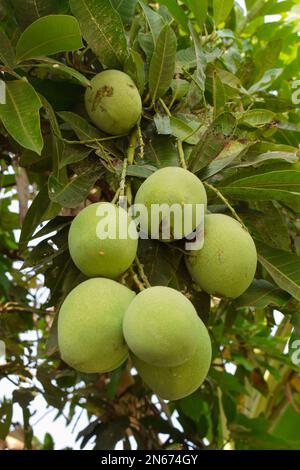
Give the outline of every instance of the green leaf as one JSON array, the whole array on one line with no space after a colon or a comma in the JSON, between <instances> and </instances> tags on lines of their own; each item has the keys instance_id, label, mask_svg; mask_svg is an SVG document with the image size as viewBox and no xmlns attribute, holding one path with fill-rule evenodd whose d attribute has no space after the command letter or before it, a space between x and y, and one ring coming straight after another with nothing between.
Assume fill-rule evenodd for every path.
<instances>
[{"instance_id":1,"label":"green leaf","mask_svg":"<svg viewBox=\"0 0 300 470\"><path fill-rule=\"evenodd\" d=\"M208 6L208 1L206 0L200 0L202 1L196 0L184 0L184 2L190 9L194 15L197 22L201 30L205 22L207 16Z\"/></svg>"},{"instance_id":2,"label":"green leaf","mask_svg":"<svg viewBox=\"0 0 300 470\"><path fill-rule=\"evenodd\" d=\"M137 3L137 0L112 0L112 4L113 6L118 12L125 26L126 25L130 25L134 16Z\"/></svg>"},{"instance_id":3,"label":"green leaf","mask_svg":"<svg viewBox=\"0 0 300 470\"><path fill-rule=\"evenodd\" d=\"M112 6L109 0L70 0L70 4L72 12L78 19L83 36L99 60L105 65L110 68L114 68L121 69L123 66L128 54L127 43L123 26L120 16Z\"/></svg>"},{"instance_id":4,"label":"green leaf","mask_svg":"<svg viewBox=\"0 0 300 470\"><path fill-rule=\"evenodd\" d=\"M187 93L189 89L189 81L177 78L172 80L171 84L172 94L172 98L173 102L174 102L183 98Z\"/></svg>"},{"instance_id":5,"label":"green leaf","mask_svg":"<svg viewBox=\"0 0 300 470\"><path fill-rule=\"evenodd\" d=\"M134 81L141 95L143 94L145 86L145 65L143 60L140 54L136 50L131 49L128 58L125 63L124 70Z\"/></svg>"},{"instance_id":6,"label":"green leaf","mask_svg":"<svg viewBox=\"0 0 300 470\"><path fill-rule=\"evenodd\" d=\"M251 285L244 294L239 297L235 302L235 307L238 308L253 307L259 309L265 308L270 305L281 306L285 306L291 297L284 291L275 286L269 282L262 279L258 280L254 280Z\"/></svg>"},{"instance_id":7,"label":"green leaf","mask_svg":"<svg viewBox=\"0 0 300 470\"><path fill-rule=\"evenodd\" d=\"M256 245L258 252L258 260L268 272L278 286L299 301L300 301L300 258L296 255L292 253L274 248L271 247L259 241L256 241Z\"/></svg>"},{"instance_id":8,"label":"green leaf","mask_svg":"<svg viewBox=\"0 0 300 470\"><path fill-rule=\"evenodd\" d=\"M227 194L233 197L244 200L276 200L284 203L296 210L300 210L300 172L292 170L283 170L279 171L272 171L247 177L230 182L228 186L219 188L223 194Z\"/></svg>"},{"instance_id":9,"label":"green leaf","mask_svg":"<svg viewBox=\"0 0 300 470\"><path fill-rule=\"evenodd\" d=\"M33 58L50 55L65 51L72 51L83 47L79 26L77 21L74 17L67 15L51 15L38 19L33 23L23 32L18 41L16 48L17 61L20 62Z\"/></svg>"},{"instance_id":10,"label":"green leaf","mask_svg":"<svg viewBox=\"0 0 300 470\"><path fill-rule=\"evenodd\" d=\"M16 63L15 53L12 45L9 39L3 29L0 26L0 62L7 66L12 68L13 69L15 67Z\"/></svg>"},{"instance_id":11,"label":"green leaf","mask_svg":"<svg viewBox=\"0 0 300 470\"><path fill-rule=\"evenodd\" d=\"M31 150L32 150L40 155L43 147L43 141L40 126L40 120L39 111L42 105L40 100L34 89L25 79L6 82L6 104L0 104L0 118L6 129L17 142L22 146Z\"/></svg>"},{"instance_id":12,"label":"green leaf","mask_svg":"<svg viewBox=\"0 0 300 470\"><path fill-rule=\"evenodd\" d=\"M105 135L103 133L93 126L90 123L80 116L72 112L66 111L61 112L57 113L65 122L67 122L74 131L78 138L83 141L87 140L100 139Z\"/></svg>"},{"instance_id":13,"label":"green leaf","mask_svg":"<svg viewBox=\"0 0 300 470\"><path fill-rule=\"evenodd\" d=\"M53 175L49 177L48 184L49 196L52 202L57 203L66 208L73 208L79 205L88 195L94 184L104 171L103 167L97 168L89 168L78 176L70 180L67 184L63 184Z\"/></svg>"},{"instance_id":14,"label":"green leaf","mask_svg":"<svg viewBox=\"0 0 300 470\"><path fill-rule=\"evenodd\" d=\"M166 6L173 17L178 24L182 27L184 31L188 33L189 32L188 23L188 18L181 7L178 5L176 1L172 0L161 0L159 3Z\"/></svg>"},{"instance_id":15,"label":"green leaf","mask_svg":"<svg viewBox=\"0 0 300 470\"><path fill-rule=\"evenodd\" d=\"M72 144L65 143L63 149L62 156L59 162L59 169L60 169L67 165L81 161L88 157L92 150L91 148L82 145Z\"/></svg>"},{"instance_id":16,"label":"green leaf","mask_svg":"<svg viewBox=\"0 0 300 470\"><path fill-rule=\"evenodd\" d=\"M161 32L165 25L165 22L162 16L151 8L147 6L144 2L140 1L139 2L140 6L141 6L145 16L147 22L149 26L152 37L153 42L155 46L159 36Z\"/></svg>"},{"instance_id":17,"label":"green leaf","mask_svg":"<svg viewBox=\"0 0 300 470\"><path fill-rule=\"evenodd\" d=\"M271 122L275 118L275 114L271 111L266 109L254 109L243 113L243 114L240 119L240 122L249 125L253 127L262 127Z\"/></svg>"},{"instance_id":18,"label":"green leaf","mask_svg":"<svg viewBox=\"0 0 300 470\"><path fill-rule=\"evenodd\" d=\"M48 195L48 189L45 185L37 195L34 199L30 207L27 212L22 228L20 238L20 248L22 252L30 240L32 235L39 224L44 220L45 220L45 216L49 210L51 202ZM58 205L57 211L58 213L60 208Z\"/></svg>"},{"instance_id":19,"label":"green leaf","mask_svg":"<svg viewBox=\"0 0 300 470\"><path fill-rule=\"evenodd\" d=\"M180 115L176 116L170 116L171 133L176 137L184 142L186 142L192 145L196 145L199 140L199 132L196 130L199 129L200 131L200 122L195 119L185 119Z\"/></svg>"},{"instance_id":20,"label":"green leaf","mask_svg":"<svg viewBox=\"0 0 300 470\"><path fill-rule=\"evenodd\" d=\"M34 64L35 67L48 69L52 75L58 74L68 78L74 79L78 82L85 87L90 87L90 81L82 74L75 69L53 59L44 57L40 57L38 63Z\"/></svg>"},{"instance_id":21,"label":"green leaf","mask_svg":"<svg viewBox=\"0 0 300 470\"><path fill-rule=\"evenodd\" d=\"M166 136L161 135L159 136L155 136L146 144L145 149L144 162L152 164L155 168L160 168L168 166L179 166L178 154L176 149L171 139Z\"/></svg>"},{"instance_id":22,"label":"green leaf","mask_svg":"<svg viewBox=\"0 0 300 470\"><path fill-rule=\"evenodd\" d=\"M296 153L280 151L269 151L256 156L247 157L247 155L244 160L232 166L237 168L240 167L259 166L263 164L268 164L275 163L281 161L289 163L294 163L298 161L298 157L297 157Z\"/></svg>"},{"instance_id":23,"label":"green leaf","mask_svg":"<svg viewBox=\"0 0 300 470\"><path fill-rule=\"evenodd\" d=\"M223 113L211 124L196 146L194 148L189 159L189 165L190 171L197 173L213 161L221 152L226 146L235 129L236 121L233 115L229 113Z\"/></svg>"},{"instance_id":24,"label":"green leaf","mask_svg":"<svg viewBox=\"0 0 300 470\"><path fill-rule=\"evenodd\" d=\"M150 63L149 76L149 88L153 103L157 98L162 97L167 91L171 84L175 69L175 61L177 42L175 34L173 30L170 26L166 25L162 30L158 38L154 53Z\"/></svg>"},{"instance_id":25,"label":"green leaf","mask_svg":"<svg viewBox=\"0 0 300 470\"><path fill-rule=\"evenodd\" d=\"M17 20L22 29L25 28L36 20L44 16L52 14L56 14L62 12L62 7L66 0L11 0Z\"/></svg>"},{"instance_id":26,"label":"green leaf","mask_svg":"<svg viewBox=\"0 0 300 470\"><path fill-rule=\"evenodd\" d=\"M221 80L216 70L214 70L213 77L213 95L214 113L214 117L216 117L224 111L225 106L226 102L226 96L222 81Z\"/></svg>"},{"instance_id":27,"label":"green leaf","mask_svg":"<svg viewBox=\"0 0 300 470\"><path fill-rule=\"evenodd\" d=\"M226 20L231 11L232 8L234 3L234 0L213 0L213 15L215 22L216 25L218 25Z\"/></svg>"},{"instance_id":28,"label":"green leaf","mask_svg":"<svg viewBox=\"0 0 300 470\"><path fill-rule=\"evenodd\" d=\"M223 149L213 161L202 171L200 175L201 179L206 179L218 173L230 165L239 157L243 154L248 147L250 142L245 141L229 140L226 145Z\"/></svg>"}]
</instances>

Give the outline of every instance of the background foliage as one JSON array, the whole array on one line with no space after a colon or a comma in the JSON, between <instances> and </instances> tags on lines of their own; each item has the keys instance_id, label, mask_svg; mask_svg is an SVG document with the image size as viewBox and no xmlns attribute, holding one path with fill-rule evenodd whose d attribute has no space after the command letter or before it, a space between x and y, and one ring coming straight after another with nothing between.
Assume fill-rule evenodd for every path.
<instances>
[{"instance_id":1,"label":"background foliage","mask_svg":"<svg viewBox=\"0 0 300 470\"><path fill-rule=\"evenodd\" d=\"M43 444L34 436L31 402L41 393L50 407L71 421L78 407L88 412L90 424L78 434L83 448L90 440L99 449L112 449L120 440L127 449L136 441L138 448L263 449L299 448L300 368L291 361L292 348L288 346L299 336L300 267L299 258L300 167L298 162L300 129L299 48L300 0L246 0L246 12L234 0L166 0L155 3L132 0L0 0L0 78L6 82L6 104L0 104L0 248L0 338L6 343L6 363L0 366L0 380L8 379L16 386L12 399L2 398L0 412L0 437L4 447L8 435L18 430L26 448L53 448L55 437L46 434ZM125 191L130 199L143 179L159 168L172 165L185 165L205 182L209 198L209 210L231 214L241 219L255 239L259 255L259 263L255 280L247 292L235 301L212 299L192 286L182 261L181 244L139 243L139 262L120 280L138 292L140 284L169 285L185 292L193 302L210 331L213 345L213 362L208 378L200 389L188 398L172 403L159 402L132 372L128 363L111 374L89 375L74 372L60 360L56 339L56 315L66 294L84 279L70 259L67 246L67 234L72 217L88 202L115 199ZM93 75L107 67L123 70L133 77L143 98L144 108L141 124L130 137L135 146L135 155L131 155L128 136L107 137L88 121L83 104L84 91ZM12 408L16 402L22 407L23 423L12 422ZM282 312L279 325L275 323L274 312ZM19 215L13 210L17 203Z\"/></svg>"}]
</instances>

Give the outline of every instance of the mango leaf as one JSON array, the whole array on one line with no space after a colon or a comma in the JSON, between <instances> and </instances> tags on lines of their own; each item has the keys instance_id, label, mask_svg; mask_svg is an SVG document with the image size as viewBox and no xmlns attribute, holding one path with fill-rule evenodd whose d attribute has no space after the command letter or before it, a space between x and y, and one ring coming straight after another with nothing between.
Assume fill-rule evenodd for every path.
<instances>
[{"instance_id":1,"label":"mango leaf","mask_svg":"<svg viewBox=\"0 0 300 470\"><path fill-rule=\"evenodd\" d=\"M244 113L240 119L240 122L249 125L253 127L262 127L271 122L275 118L275 114L272 111L264 109L254 109Z\"/></svg>"},{"instance_id":2,"label":"mango leaf","mask_svg":"<svg viewBox=\"0 0 300 470\"><path fill-rule=\"evenodd\" d=\"M226 20L233 6L234 2L234 0L213 0L213 15L215 22L216 25L220 24Z\"/></svg>"},{"instance_id":3,"label":"mango leaf","mask_svg":"<svg viewBox=\"0 0 300 470\"><path fill-rule=\"evenodd\" d=\"M283 70L283 68L275 68L267 71L266 71L261 79L253 84L248 90L248 93L251 94L264 91L268 89L277 78L282 74Z\"/></svg>"},{"instance_id":4,"label":"mango leaf","mask_svg":"<svg viewBox=\"0 0 300 470\"><path fill-rule=\"evenodd\" d=\"M154 121L157 131L158 134L168 135L172 133L172 131L170 123L170 118L168 115L159 113L156 113L154 117Z\"/></svg>"},{"instance_id":5,"label":"mango leaf","mask_svg":"<svg viewBox=\"0 0 300 470\"><path fill-rule=\"evenodd\" d=\"M248 147L250 142L246 141L229 140L226 145L216 158L204 169L202 171L200 174L201 179L206 179L218 173L230 165L239 157L243 154Z\"/></svg>"},{"instance_id":6,"label":"mango leaf","mask_svg":"<svg viewBox=\"0 0 300 470\"><path fill-rule=\"evenodd\" d=\"M221 80L216 70L214 70L213 77L213 95L214 113L214 117L216 117L224 111L225 106L226 102L226 96L222 81Z\"/></svg>"},{"instance_id":7,"label":"mango leaf","mask_svg":"<svg viewBox=\"0 0 300 470\"><path fill-rule=\"evenodd\" d=\"M72 144L65 143L63 149L62 155L60 160L59 163L59 169L60 169L67 165L81 161L88 157L92 150L91 148L82 145Z\"/></svg>"},{"instance_id":8,"label":"mango leaf","mask_svg":"<svg viewBox=\"0 0 300 470\"><path fill-rule=\"evenodd\" d=\"M221 152L226 146L235 129L236 121L233 115L229 113L223 113L211 124L191 153L188 164L191 172L197 173L213 161Z\"/></svg>"},{"instance_id":9,"label":"mango leaf","mask_svg":"<svg viewBox=\"0 0 300 470\"><path fill-rule=\"evenodd\" d=\"M136 164L134 165L128 165L126 175L145 179L147 178L154 172L158 169L157 168L153 166L149 165L140 165Z\"/></svg>"},{"instance_id":10,"label":"mango leaf","mask_svg":"<svg viewBox=\"0 0 300 470\"><path fill-rule=\"evenodd\" d=\"M62 8L66 2L61 0L11 0L16 17L19 25L23 28L25 28L36 20L46 15L61 13L63 12Z\"/></svg>"},{"instance_id":11,"label":"mango leaf","mask_svg":"<svg viewBox=\"0 0 300 470\"><path fill-rule=\"evenodd\" d=\"M118 12L124 24L125 25L129 25L131 22L134 16L135 10L137 4L137 0L111 0L111 2L113 6Z\"/></svg>"},{"instance_id":12,"label":"mango leaf","mask_svg":"<svg viewBox=\"0 0 300 470\"><path fill-rule=\"evenodd\" d=\"M245 160L231 166L236 168L240 167L259 166L263 164L268 164L275 163L279 161L282 161L290 163L294 163L298 161L298 157L297 157L296 153L291 152L277 151L269 151L259 155L245 158Z\"/></svg>"},{"instance_id":13,"label":"mango leaf","mask_svg":"<svg viewBox=\"0 0 300 470\"><path fill-rule=\"evenodd\" d=\"M185 69L186 70L189 70L196 67L197 62L196 61L196 55L194 47L190 47L188 48L179 50L176 54L176 65L175 69L176 73L183 73Z\"/></svg>"},{"instance_id":14,"label":"mango leaf","mask_svg":"<svg viewBox=\"0 0 300 470\"><path fill-rule=\"evenodd\" d=\"M124 71L132 78L136 85L141 95L142 95L145 87L145 67L144 62L140 54L136 50L131 49L128 57L125 63L124 67Z\"/></svg>"},{"instance_id":15,"label":"mango leaf","mask_svg":"<svg viewBox=\"0 0 300 470\"><path fill-rule=\"evenodd\" d=\"M68 51L72 51L83 47L78 21L74 17L67 15L50 15L39 19L30 25L28 27L22 34L19 39L16 48L16 54L18 62L41 56L53 55L59 52Z\"/></svg>"},{"instance_id":16,"label":"mango leaf","mask_svg":"<svg viewBox=\"0 0 300 470\"><path fill-rule=\"evenodd\" d=\"M194 77L200 89L201 89L203 93L205 89L205 83L206 77L205 72L207 63L199 37L199 36L195 30L191 23L189 23L189 27L190 31L193 41L195 50L196 60L196 70L194 73Z\"/></svg>"},{"instance_id":17,"label":"mango leaf","mask_svg":"<svg viewBox=\"0 0 300 470\"><path fill-rule=\"evenodd\" d=\"M39 111L42 105L40 100L33 87L24 79L6 82L6 104L0 104L0 118L5 128L20 145L31 150L32 150L40 155L43 147L43 141L40 126L40 120Z\"/></svg>"},{"instance_id":18,"label":"mango leaf","mask_svg":"<svg viewBox=\"0 0 300 470\"><path fill-rule=\"evenodd\" d=\"M244 200L276 200L284 203L296 210L300 210L300 172L292 170L283 170L279 171L273 171L251 176L230 182L228 186L219 188L223 194L229 195L232 197Z\"/></svg>"},{"instance_id":19,"label":"mango leaf","mask_svg":"<svg viewBox=\"0 0 300 470\"><path fill-rule=\"evenodd\" d=\"M162 136L155 136L146 144L145 149L144 160L147 164L151 163L150 164L157 168L160 168L168 166L179 166L178 152L174 145L173 141L169 137L161 135Z\"/></svg>"},{"instance_id":20,"label":"mango leaf","mask_svg":"<svg viewBox=\"0 0 300 470\"><path fill-rule=\"evenodd\" d=\"M166 6L173 17L178 24L182 27L185 32L189 32L188 25L188 19L182 8L178 5L176 1L172 0L161 0L160 3L161 4Z\"/></svg>"},{"instance_id":21,"label":"mango leaf","mask_svg":"<svg viewBox=\"0 0 300 470\"><path fill-rule=\"evenodd\" d=\"M123 26L120 16L112 6L109 0L70 0L70 6L74 16L78 19L83 36L95 54L102 63L108 67L121 69L128 55L127 43Z\"/></svg>"},{"instance_id":22,"label":"mango leaf","mask_svg":"<svg viewBox=\"0 0 300 470\"><path fill-rule=\"evenodd\" d=\"M176 36L173 30L170 26L166 25L162 30L158 38L154 53L150 63L149 76L149 88L153 103L157 98L162 97L166 92L170 86L172 81L175 69L175 60L177 43Z\"/></svg>"},{"instance_id":23,"label":"mango leaf","mask_svg":"<svg viewBox=\"0 0 300 470\"><path fill-rule=\"evenodd\" d=\"M15 53L12 45L9 39L3 29L0 26L0 62L7 66L12 68L13 69L15 67L16 63Z\"/></svg>"},{"instance_id":24,"label":"mango leaf","mask_svg":"<svg viewBox=\"0 0 300 470\"><path fill-rule=\"evenodd\" d=\"M235 302L235 307L238 308L253 307L259 309L265 308L270 305L281 306L286 305L290 298L290 297L287 293L271 283L265 280L261 279L257 280L255 279L251 285L244 294L241 295Z\"/></svg>"},{"instance_id":25,"label":"mango leaf","mask_svg":"<svg viewBox=\"0 0 300 470\"><path fill-rule=\"evenodd\" d=\"M33 234L35 230L41 222L45 220L46 215L49 211L49 207L51 204L48 194L48 189L45 185L39 192L33 201L27 212L26 216L24 220L21 232L19 245L21 250L25 249ZM56 216L60 209L60 206L56 206L57 211Z\"/></svg>"},{"instance_id":26,"label":"mango leaf","mask_svg":"<svg viewBox=\"0 0 300 470\"><path fill-rule=\"evenodd\" d=\"M84 87L90 87L90 81L82 74L75 69L66 65L63 63L50 58L45 57L40 57L35 65L36 67L48 69L52 75L58 74L68 78L74 79Z\"/></svg>"},{"instance_id":27,"label":"mango leaf","mask_svg":"<svg viewBox=\"0 0 300 470\"><path fill-rule=\"evenodd\" d=\"M278 286L299 301L300 299L300 258L296 255L292 253L274 248L267 245L260 241L256 241L256 245L258 252L258 260L268 272Z\"/></svg>"},{"instance_id":28,"label":"mango leaf","mask_svg":"<svg viewBox=\"0 0 300 470\"><path fill-rule=\"evenodd\" d=\"M201 130L199 121L195 119L185 119L180 115L176 116L170 116L171 133L177 138L184 142L186 142L192 145L196 145L199 140L199 133L197 130Z\"/></svg>"},{"instance_id":29,"label":"mango leaf","mask_svg":"<svg viewBox=\"0 0 300 470\"><path fill-rule=\"evenodd\" d=\"M154 46L155 46L159 36L161 32L165 25L165 22L162 16L151 8L146 5L143 1L139 1L139 3L142 9L150 29L151 34Z\"/></svg>"},{"instance_id":30,"label":"mango leaf","mask_svg":"<svg viewBox=\"0 0 300 470\"><path fill-rule=\"evenodd\" d=\"M70 180L67 184L62 184L55 176L51 175L48 181L48 186L49 196L51 201L57 203L66 208L73 208L79 205L88 195L95 182L97 181L104 171L103 167L99 167L98 169L93 168L89 168L78 176L76 176Z\"/></svg>"},{"instance_id":31,"label":"mango leaf","mask_svg":"<svg viewBox=\"0 0 300 470\"><path fill-rule=\"evenodd\" d=\"M206 0L200 0L202 1L196 0L184 0L184 2L190 9L194 15L195 18L201 30L206 19L208 8L208 1Z\"/></svg>"},{"instance_id":32,"label":"mango leaf","mask_svg":"<svg viewBox=\"0 0 300 470\"><path fill-rule=\"evenodd\" d=\"M93 126L90 123L80 116L74 113L67 111L63 111L58 113L59 117L60 117L66 122L67 122L74 131L78 138L83 141L87 140L100 139L105 135L103 133Z\"/></svg>"},{"instance_id":33,"label":"mango leaf","mask_svg":"<svg viewBox=\"0 0 300 470\"><path fill-rule=\"evenodd\" d=\"M283 40L281 38L268 41L267 46L258 49L253 58L255 63L257 64L258 78L262 77L265 71L271 69L275 67L278 61L279 56L282 49L283 44Z\"/></svg>"},{"instance_id":34,"label":"mango leaf","mask_svg":"<svg viewBox=\"0 0 300 470\"><path fill-rule=\"evenodd\" d=\"M288 251L290 250L291 244L288 228L285 218L284 218L281 210L271 201L252 201L251 205L255 210L254 212L250 212L246 215L246 219L259 234L259 237L266 243L271 246ZM273 230L275 226L277 230Z\"/></svg>"},{"instance_id":35,"label":"mango leaf","mask_svg":"<svg viewBox=\"0 0 300 470\"><path fill-rule=\"evenodd\" d=\"M174 102L183 98L187 93L189 89L189 81L177 78L172 80L171 84L172 94L172 98L173 102Z\"/></svg>"}]
</instances>

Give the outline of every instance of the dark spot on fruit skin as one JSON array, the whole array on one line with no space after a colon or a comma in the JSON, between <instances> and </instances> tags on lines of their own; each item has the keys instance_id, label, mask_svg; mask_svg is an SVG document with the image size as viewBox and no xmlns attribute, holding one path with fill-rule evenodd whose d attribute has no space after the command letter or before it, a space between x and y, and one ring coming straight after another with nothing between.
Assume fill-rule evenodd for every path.
<instances>
[{"instance_id":1,"label":"dark spot on fruit skin","mask_svg":"<svg viewBox=\"0 0 300 470\"><path fill-rule=\"evenodd\" d=\"M135 89L135 86L131 84L128 84L129 87L133 89Z\"/></svg>"},{"instance_id":2,"label":"dark spot on fruit skin","mask_svg":"<svg viewBox=\"0 0 300 470\"><path fill-rule=\"evenodd\" d=\"M112 87L106 85L97 90L97 91L94 96L92 103L92 111L93 111L100 105L102 98L106 97L110 97L114 95L113 94L114 91ZM101 111L105 111L106 110L102 107Z\"/></svg>"}]
</instances>

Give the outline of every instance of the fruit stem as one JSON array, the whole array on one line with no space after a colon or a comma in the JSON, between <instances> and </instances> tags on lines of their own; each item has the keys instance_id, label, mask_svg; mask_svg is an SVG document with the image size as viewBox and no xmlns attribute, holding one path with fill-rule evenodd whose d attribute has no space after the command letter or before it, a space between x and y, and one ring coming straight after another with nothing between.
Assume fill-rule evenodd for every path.
<instances>
[{"instance_id":1,"label":"fruit stem","mask_svg":"<svg viewBox=\"0 0 300 470\"><path fill-rule=\"evenodd\" d=\"M234 208L233 208L229 202L218 189L206 182L204 182L205 187L206 186L216 194L225 204L228 207L232 214L236 219L242 226L247 232L249 232L248 228L245 225L242 220L238 215Z\"/></svg>"},{"instance_id":2,"label":"fruit stem","mask_svg":"<svg viewBox=\"0 0 300 470\"><path fill-rule=\"evenodd\" d=\"M127 156L128 164L131 165L132 165L134 161L135 149L137 141L138 135L138 127L136 127L131 134L129 144L127 151Z\"/></svg>"},{"instance_id":3,"label":"fruit stem","mask_svg":"<svg viewBox=\"0 0 300 470\"><path fill-rule=\"evenodd\" d=\"M145 286L143 285L139 279L137 274L135 272L132 267L130 267L130 271L132 276L132 278L135 283L140 291L141 291L145 290Z\"/></svg>"},{"instance_id":4,"label":"fruit stem","mask_svg":"<svg viewBox=\"0 0 300 470\"><path fill-rule=\"evenodd\" d=\"M137 264L139 274L142 280L146 287L151 287L151 285L144 271L143 266L139 260L139 258L137 257L135 258L136 266Z\"/></svg>"},{"instance_id":5,"label":"fruit stem","mask_svg":"<svg viewBox=\"0 0 300 470\"><path fill-rule=\"evenodd\" d=\"M186 165L184 153L183 148L182 140L177 140L177 144L178 150L180 161L182 168L187 169L187 165Z\"/></svg>"}]
</instances>

